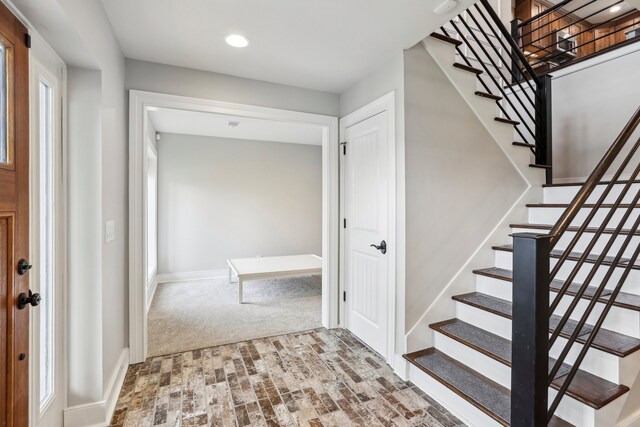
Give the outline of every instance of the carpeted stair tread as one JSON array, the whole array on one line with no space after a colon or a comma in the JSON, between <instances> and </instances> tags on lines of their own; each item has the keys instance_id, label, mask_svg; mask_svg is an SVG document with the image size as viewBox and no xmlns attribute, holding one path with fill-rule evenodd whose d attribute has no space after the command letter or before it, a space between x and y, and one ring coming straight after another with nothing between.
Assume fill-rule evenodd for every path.
<instances>
[{"instance_id":1,"label":"carpeted stair tread","mask_svg":"<svg viewBox=\"0 0 640 427\"><path fill-rule=\"evenodd\" d=\"M511 366L511 341L457 319L453 319L430 325L433 330L476 350L485 355L507 366ZM579 370L574 378L567 391L568 395L596 409L600 408L628 391L628 387L616 384L584 371ZM557 390L562 386L564 377L569 373L571 366L565 363L557 372L552 387ZM555 359L549 358L549 370L554 365Z\"/></svg>"},{"instance_id":2,"label":"carpeted stair tread","mask_svg":"<svg viewBox=\"0 0 640 427\"><path fill-rule=\"evenodd\" d=\"M453 319L442 322L431 324L430 328L466 345L471 347L507 365L511 366L511 342L501 337L457 319Z\"/></svg>"},{"instance_id":3,"label":"carpeted stair tread","mask_svg":"<svg viewBox=\"0 0 640 427\"><path fill-rule=\"evenodd\" d=\"M420 354L407 355L408 360L477 407L504 425L509 425L510 415L510 391L504 387L433 348L431 348Z\"/></svg>"},{"instance_id":4,"label":"carpeted stair tread","mask_svg":"<svg viewBox=\"0 0 640 427\"><path fill-rule=\"evenodd\" d=\"M511 252L513 252L513 245L498 245L492 246L492 250ZM615 260L615 256L605 256L600 264L608 266L613 264ZM583 254L579 252L571 252L566 259L573 261L578 261ZM590 254L586 257L584 262L591 263L595 263L599 258L599 254ZM560 258L565 251L559 250L552 250L550 254L550 258ZM630 260L627 258L621 258L617 264L620 267L626 267ZM636 269L640 269L640 265L635 264L630 268Z\"/></svg>"},{"instance_id":5,"label":"carpeted stair tread","mask_svg":"<svg viewBox=\"0 0 640 427\"><path fill-rule=\"evenodd\" d=\"M613 304L615 306L636 311L640 311L640 296L628 293L620 292ZM505 281L512 282L512 270L495 267L473 270L474 274L485 276ZM575 296L582 285L577 283L570 284L566 294L570 296ZM582 298L591 300L597 289L595 286L588 286ZM605 289L602 293L598 301L602 303L607 303L612 292L610 289ZM553 280L550 285L550 289L555 292L559 291L564 283L562 280Z\"/></svg>"},{"instance_id":6,"label":"carpeted stair tread","mask_svg":"<svg viewBox=\"0 0 640 427\"><path fill-rule=\"evenodd\" d=\"M446 355L434 348L423 350L405 355L405 359L418 368L435 379L473 405L503 425L508 426L510 421L510 391L506 388ZM549 425L559 427L572 425L554 416Z\"/></svg>"},{"instance_id":7,"label":"carpeted stair tread","mask_svg":"<svg viewBox=\"0 0 640 427\"><path fill-rule=\"evenodd\" d=\"M620 357L624 357L640 349L640 339L635 338L606 329L602 328L596 336L592 344L592 347ZM453 296L454 300L494 314L506 318L511 319L512 315L512 306L511 302L480 293L476 292L466 294ZM568 339L577 325L577 321L569 320L563 329L560 336ZM577 339L578 342L584 343L592 327L588 325L584 325L580 335ZM550 331L554 330L560 319L559 316L554 315L550 317Z\"/></svg>"}]
</instances>

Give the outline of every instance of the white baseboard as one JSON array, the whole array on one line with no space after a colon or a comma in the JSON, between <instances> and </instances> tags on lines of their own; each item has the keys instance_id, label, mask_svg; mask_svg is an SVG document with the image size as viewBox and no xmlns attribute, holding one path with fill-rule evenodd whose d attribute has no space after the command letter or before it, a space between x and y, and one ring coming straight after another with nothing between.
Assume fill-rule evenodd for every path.
<instances>
[{"instance_id":1,"label":"white baseboard","mask_svg":"<svg viewBox=\"0 0 640 427\"><path fill-rule=\"evenodd\" d=\"M395 354L394 370L395 374L399 376L403 381L409 381L409 365L407 361L400 355Z\"/></svg>"},{"instance_id":2,"label":"white baseboard","mask_svg":"<svg viewBox=\"0 0 640 427\"><path fill-rule=\"evenodd\" d=\"M198 280L214 278L227 277L228 275L228 269L220 269L216 270L199 271L189 272L170 273L158 274L156 277L156 282L159 283L186 281Z\"/></svg>"},{"instance_id":3,"label":"white baseboard","mask_svg":"<svg viewBox=\"0 0 640 427\"><path fill-rule=\"evenodd\" d=\"M640 425L640 411L638 411L631 415L621 422L617 424L617 426L622 427L639 427Z\"/></svg>"},{"instance_id":4,"label":"white baseboard","mask_svg":"<svg viewBox=\"0 0 640 427\"><path fill-rule=\"evenodd\" d=\"M111 376L108 381L103 400L66 408L64 411L64 427L105 427L109 425L129 366L129 348L124 348L120 356L117 364Z\"/></svg>"},{"instance_id":5,"label":"white baseboard","mask_svg":"<svg viewBox=\"0 0 640 427\"><path fill-rule=\"evenodd\" d=\"M154 275L152 279L148 285L147 286L147 305L146 310L148 314L148 312L150 307L158 285L157 275Z\"/></svg>"}]
</instances>

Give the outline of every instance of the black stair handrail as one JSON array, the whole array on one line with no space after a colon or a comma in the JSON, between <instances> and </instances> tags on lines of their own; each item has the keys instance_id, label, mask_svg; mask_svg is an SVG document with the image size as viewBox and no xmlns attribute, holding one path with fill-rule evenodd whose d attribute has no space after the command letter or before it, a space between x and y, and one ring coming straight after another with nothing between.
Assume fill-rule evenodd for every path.
<instances>
[{"instance_id":1,"label":"black stair handrail","mask_svg":"<svg viewBox=\"0 0 640 427\"><path fill-rule=\"evenodd\" d=\"M640 137L629 148L628 144L640 124L640 106L632 116L548 234L523 233L514 235L513 269L512 394L512 426L544 425L550 420L572 382L624 284L640 253L640 244L635 248L630 258L624 260L624 253L630 250L630 242L640 229L640 214L629 229L624 229L634 210L640 208L640 189L633 194L629 191L640 176L640 161L633 159L640 151ZM553 267L549 269L552 250L565 233L599 185L602 189L596 202L588 206L590 210ZM616 184L624 184L615 201L605 205L608 211L599 226L590 228L593 235L577 260L573 248L587 237L585 232ZM576 323L565 329L579 302L583 299L601 267L607 267L606 272L588 295L589 302ZM560 287L551 304L549 295L551 282L570 257L575 263ZM567 373L557 376L570 351L579 338L582 346ZM568 307L554 326L549 338L550 318L564 297L570 299ZM591 265L586 277L570 298L567 292L577 276L588 260ZM560 349L559 355L549 369L549 350L560 342L556 340L561 334L568 340ZM600 254L594 257L589 254L606 230L610 236ZM590 330L585 326L597 303L604 303L604 307ZM625 267L619 279L611 286L604 302L602 297L616 269ZM558 392L549 406L547 401L548 389L552 382L560 383ZM606 228L616 212L623 214L613 232ZM613 257L609 252L618 238L627 235ZM620 181L629 165L634 169L629 176ZM615 164L615 171L606 183L604 178ZM632 196L631 202L623 203L628 196Z\"/></svg>"},{"instance_id":2,"label":"black stair handrail","mask_svg":"<svg viewBox=\"0 0 640 427\"><path fill-rule=\"evenodd\" d=\"M640 123L640 106L632 116L614 142L603 156L578 192L568 207L563 213L549 233L553 248L561 236L567 229L574 218L585 203L587 199L602 179L622 150ZM612 186L614 182L612 179L607 186L609 190Z\"/></svg>"},{"instance_id":3,"label":"black stair handrail","mask_svg":"<svg viewBox=\"0 0 640 427\"><path fill-rule=\"evenodd\" d=\"M448 28L440 27L441 35L459 40L466 49L462 49L460 45L456 45L456 51L468 67L480 68L477 79L485 92L498 98L496 104L503 117L517 123L514 128L521 140L529 144L534 155L536 165L545 166L547 182L551 183L552 171L551 96L551 76L539 76L533 68L510 33L487 0L480 0L446 24Z\"/></svg>"}]
</instances>

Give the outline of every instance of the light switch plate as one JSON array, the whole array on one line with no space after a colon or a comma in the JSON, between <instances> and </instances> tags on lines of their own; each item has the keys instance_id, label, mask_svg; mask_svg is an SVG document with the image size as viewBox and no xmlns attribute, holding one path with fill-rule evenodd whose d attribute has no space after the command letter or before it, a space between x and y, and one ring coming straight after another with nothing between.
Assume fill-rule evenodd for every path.
<instances>
[{"instance_id":1,"label":"light switch plate","mask_svg":"<svg viewBox=\"0 0 640 427\"><path fill-rule=\"evenodd\" d=\"M105 240L107 244L115 239L115 221L111 220L106 222L105 227Z\"/></svg>"}]
</instances>

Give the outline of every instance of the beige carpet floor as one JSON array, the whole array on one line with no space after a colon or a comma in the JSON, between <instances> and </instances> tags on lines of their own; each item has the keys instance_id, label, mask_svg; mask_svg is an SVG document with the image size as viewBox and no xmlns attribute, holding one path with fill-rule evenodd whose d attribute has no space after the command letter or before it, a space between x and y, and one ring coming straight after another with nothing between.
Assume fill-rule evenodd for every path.
<instances>
[{"instance_id":1,"label":"beige carpet floor","mask_svg":"<svg viewBox=\"0 0 640 427\"><path fill-rule=\"evenodd\" d=\"M226 278L159 284L148 314L148 344L149 356L158 356L283 334L308 330L321 327L321 276L313 276L287 279L247 282L244 286L244 304L240 305L237 301L237 283L228 284Z\"/></svg>"}]
</instances>

